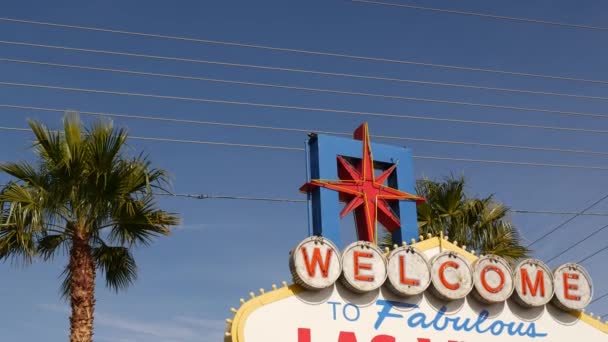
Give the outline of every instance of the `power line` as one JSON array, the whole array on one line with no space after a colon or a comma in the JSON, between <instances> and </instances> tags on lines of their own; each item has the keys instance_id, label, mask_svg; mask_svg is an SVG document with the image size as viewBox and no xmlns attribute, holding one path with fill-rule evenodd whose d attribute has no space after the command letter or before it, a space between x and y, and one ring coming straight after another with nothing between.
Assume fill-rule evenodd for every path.
<instances>
[{"instance_id":1,"label":"power line","mask_svg":"<svg viewBox=\"0 0 608 342\"><path fill-rule=\"evenodd\" d=\"M523 166L546 167L572 169L578 169L595 170L608 171L608 167L575 165L569 164L556 164L529 162L522 162L502 160L491 160L483 159L463 158L445 157L421 155L413 155L414 159L451 161L477 163L482 163L504 165L516 165ZM178 139L135 136L131 136L130 139L141 140L169 142L195 144L218 145L240 147L246 147L262 149L287 150L304 151L304 148L280 146L268 145L261 145L234 143L218 142ZM29 131L23 128L0 127L0 130Z\"/></svg>"},{"instance_id":2,"label":"power line","mask_svg":"<svg viewBox=\"0 0 608 342\"><path fill-rule=\"evenodd\" d=\"M221 142L207 141L195 140L179 139L163 138L154 137L136 136L129 136L129 139L137 140L152 141L164 142L185 143L189 144L210 145L224 146L235 147L242 147L262 149L281 150L300 151L304 151L304 148L293 147L283 146L263 145L253 144L235 143ZM31 132L31 130L26 128L21 128L0 126L0 130L10 131Z\"/></svg>"},{"instance_id":3,"label":"power line","mask_svg":"<svg viewBox=\"0 0 608 342\"><path fill-rule=\"evenodd\" d=\"M592 303L599 301L604 298L608 297L608 293L605 294L591 301L590 304L594 304Z\"/></svg>"},{"instance_id":4,"label":"power line","mask_svg":"<svg viewBox=\"0 0 608 342\"><path fill-rule=\"evenodd\" d=\"M166 193L155 193L153 194L161 196L180 197L199 200L214 199L224 199L233 200L277 202L300 203L307 202L307 200L294 199L288 198L262 197L250 196L224 195L195 194L181 193L172 193L168 192ZM526 210L518 210L510 209L509 213L517 213L534 214L538 211ZM551 212L542 212L544 213L555 214L557 215L568 214L568 212L549 211ZM608 214L596 213L594 214L589 213L581 215L591 215L608 216ZM0 188L5 186L8 184L0 184ZM30 131L27 129L22 129L25 131Z\"/></svg>"},{"instance_id":5,"label":"power line","mask_svg":"<svg viewBox=\"0 0 608 342\"><path fill-rule=\"evenodd\" d=\"M606 250L608 250L608 246L604 246L606 247L600 249L588 256L584 258L578 262L580 264L588 260L597 255Z\"/></svg>"},{"instance_id":6,"label":"power line","mask_svg":"<svg viewBox=\"0 0 608 342\"><path fill-rule=\"evenodd\" d=\"M426 98L409 97L374 93L348 91L319 88L292 86L277 84L231 80L201 77L143 72L130 70L106 68L76 65L72 65L33 61L10 59L4 59L0 58L0 62L9 62L40 65L55 67L108 72L134 75L160 77L187 80L192 80L246 86L260 87L282 89L311 92L344 95L368 97L407 101L437 103L444 104L470 106L487 108L504 109L519 111L551 113L556 114L607 118L606 114L599 114L552 110L541 108L532 108L489 104L446 100ZM602 99L608 100L607 97Z\"/></svg>"},{"instance_id":7,"label":"power line","mask_svg":"<svg viewBox=\"0 0 608 342\"><path fill-rule=\"evenodd\" d=\"M277 108L301 110L311 110L311 107L288 106L235 101L208 99L209 98L198 98L178 96L163 95L140 93L117 91L92 89L35 84L12 82L0 82L0 85L6 86L23 87L78 92L102 94L125 96L151 98L180 101L214 103L253 106L271 108ZM410 98L414 101L419 101L449 104L472 105L476 106L498 108L523 111L534 111L567 115L583 116L601 118L608 118L607 114L584 113L580 112L558 111L542 109L537 109L517 107L500 106L449 101L414 98ZM318 108L314 108L313 111L340 113L349 113L349 111L341 110ZM383 114L383 115L360 112L355 112L361 115L400 117L398 116Z\"/></svg>"},{"instance_id":8,"label":"power line","mask_svg":"<svg viewBox=\"0 0 608 342\"><path fill-rule=\"evenodd\" d=\"M216 196L201 194L163 194L161 193L157 195L168 195L180 197L185 197L193 199L225 199L244 200L259 201L282 202L291 202L295 203L306 202L307 200L290 199L284 198L260 197L226 196L228 195L220 196ZM542 211L524 210L510 209L509 212L513 213L534 214L539 213L560 215L569 214L569 212L549 211ZM603 216L608 217L608 213L586 213L581 215L586 215Z\"/></svg>"},{"instance_id":9,"label":"power line","mask_svg":"<svg viewBox=\"0 0 608 342\"><path fill-rule=\"evenodd\" d=\"M533 241L527 246L528 248L543 239L550 235L559 229L563 227L592 208L597 205L601 202L608 198L608 195L606 195L601 198L585 208L581 212L577 213L568 219L549 231Z\"/></svg>"},{"instance_id":10,"label":"power line","mask_svg":"<svg viewBox=\"0 0 608 342\"><path fill-rule=\"evenodd\" d=\"M300 151L304 151L304 148L282 146L266 145L249 144L239 143L217 142L210 141L192 140L179 139L163 138L159 138L139 136L131 136L130 139L149 141L167 142L182 143L194 144L209 145L228 146L233 147L242 147L262 149L281 150Z\"/></svg>"},{"instance_id":11,"label":"power line","mask_svg":"<svg viewBox=\"0 0 608 342\"><path fill-rule=\"evenodd\" d=\"M186 194L158 193L155 195L178 197L183 197L187 198L204 200L207 199L222 199L235 200L254 201L275 202L279 202L298 203L307 202L307 200L292 199L284 198L260 197L238 196L219 195L197 194Z\"/></svg>"},{"instance_id":12,"label":"power line","mask_svg":"<svg viewBox=\"0 0 608 342\"><path fill-rule=\"evenodd\" d=\"M608 228L608 225L603 225L605 226L601 227L586 237L580 240L566 249L554 256L547 260L547 264L548 263L556 259L574 248L592 237L596 235L607 228Z\"/></svg>"},{"instance_id":13,"label":"power line","mask_svg":"<svg viewBox=\"0 0 608 342\"><path fill-rule=\"evenodd\" d=\"M591 216L604 217L608 217L608 213L592 212L580 213L568 211L559 211L539 210L509 210L512 212L524 214L539 214L562 215L573 215L578 214L581 216Z\"/></svg>"},{"instance_id":14,"label":"power line","mask_svg":"<svg viewBox=\"0 0 608 342\"><path fill-rule=\"evenodd\" d=\"M120 30L95 27L63 24L11 18L0 18L0 21L43 26L80 30L109 33L133 36L198 43L224 46L246 48L278 52L291 53L358 60L407 65L411 65L434 68L439 68L463 71L478 72L517 76L540 78L556 80L571 81L604 84L608 84L608 81L561 76L548 75L504 70L481 68L422 62L407 60L355 55L350 54L318 51L288 48L277 47L265 45L241 43L185 37Z\"/></svg>"},{"instance_id":15,"label":"power line","mask_svg":"<svg viewBox=\"0 0 608 342\"><path fill-rule=\"evenodd\" d=\"M206 199L225 199L234 200L257 201L279 202L283 202L296 203L306 202L307 200L285 198L263 197L244 196L226 195L193 194L181 193L176 194L174 193L167 192L165 193L155 193L155 195L163 196L180 197L203 200ZM516 210L510 209L509 212L514 213L522 213L531 214L537 213L537 211L525 210ZM563 214L569 214L566 212L557 212L554 211L550 212L545 212L547 213L560 215ZM608 214L597 213L594 215L608 216ZM0 184L0 188L5 186L8 184ZM583 215L592 215L592 213L582 214ZM27 129L22 129L25 131L30 131Z\"/></svg>"},{"instance_id":16,"label":"power line","mask_svg":"<svg viewBox=\"0 0 608 342\"><path fill-rule=\"evenodd\" d=\"M521 89L494 87L476 85L406 79L343 73L330 72L306 69L299 69L232 63L195 59L186 59L152 55L146 55L134 54L112 51L83 49L60 46L4 41L0 41L1 44L23 45L28 46L66 50L71 51L90 52L125 56L175 60L244 68L261 69L267 71L278 71L350 78L424 85L448 87L513 93L573 98L579 99L608 101L608 97L553 92L547 91L537 91L525 89ZM36 61L3 58L1 61L14 63L31 64L67 68L102 71L149 76L193 80L211 81L207 78L182 75L174 75L105 68L86 66L70 65Z\"/></svg>"},{"instance_id":17,"label":"power line","mask_svg":"<svg viewBox=\"0 0 608 342\"><path fill-rule=\"evenodd\" d=\"M608 134L608 130L601 130L570 127L535 125L497 122L460 119L443 118L437 117L393 114L372 112L360 112L345 110L340 110L317 108L295 107L271 105L274 108L278 108L292 110L315 111L332 112L330 113L354 115L395 118L401 119L426 121L443 122L463 124L482 125L503 127L522 128L537 129L559 131L598 134ZM51 109L42 107L34 107L11 105L0 105L2 107L24 109L43 111L59 111L63 112L64 110ZM95 112L81 112L82 114L95 115L119 116L128 117L121 114L110 114ZM236 103L243 105L251 105L248 103ZM146 118L146 116L137 115L137 117ZM264 104L252 104L255 105L267 106ZM195 123L189 121L182 122ZM230 104L234 104L232 101Z\"/></svg>"},{"instance_id":18,"label":"power line","mask_svg":"<svg viewBox=\"0 0 608 342\"><path fill-rule=\"evenodd\" d=\"M608 170L608 168L601 167L573 165L565 164L551 164L531 162L521 162L498 160L487 160L483 159L463 158L450 158L446 157L424 156L416 155L413 157L418 159L437 160L444 160L464 162L479 163L485 163L498 164L509 165L532 166L545 167L568 168L576 168L600 170Z\"/></svg>"},{"instance_id":19,"label":"power line","mask_svg":"<svg viewBox=\"0 0 608 342\"><path fill-rule=\"evenodd\" d=\"M359 3L405 8L419 10L462 15L467 16L472 16L509 21L537 24L569 28L583 29L601 31L608 31L608 27L604 27L584 24L577 24L558 22L527 18L514 17L506 16L475 12L427 7L398 3L392 3L373 0L351 0L352 2Z\"/></svg>"},{"instance_id":20,"label":"power line","mask_svg":"<svg viewBox=\"0 0 608 342\"><path fill-rule=\"evenodd\" d=\"M96 112L78 111L84 115L124 118L142 120L181 123L241 128L304 133L314 132L322 134L326 134L350 136L352 133L342 132L326 131L322 130L280 127L259 125L241 124L225 122L208 121L162 117L127 114L115 114ZM603 155L608 155L608 152L556 148L514 145L483 143L436 139L405 137L382 135L370 135L375 138L391 140L412 141L428 143L471 146L511 149L567 153L578 154ZM72 109L67 109L45 108L4 104L0 104L0 108L7 108L42 111L61 113Z\"/></svg>"}]
</instances>

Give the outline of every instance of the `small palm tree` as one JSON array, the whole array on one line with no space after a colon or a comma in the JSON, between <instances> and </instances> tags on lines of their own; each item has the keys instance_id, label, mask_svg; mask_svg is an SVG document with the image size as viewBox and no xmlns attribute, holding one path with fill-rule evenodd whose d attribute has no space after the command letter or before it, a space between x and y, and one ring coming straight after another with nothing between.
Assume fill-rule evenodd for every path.
<instances>
[{"instance_id":1,"label":"small palm tree","mask_svg":"<svg viewBox=\"0 0 608 342\"><path fill-rule=\"evenodd\" d=\"M162 189L167 183L166 171L152 168L146 157L127 157L124 153L127 134L124 129L116 129L108 122L98 122L84 132L78 114L67 114L64 119L64 132L51 131L38 121L28 121L35 136L34 150L38 159L35 164L24 162L0 164L0 170L15 178L0 191L0 259L18 259L30 264L36 257L46 261L63 252L69 256L62 286L63 294L71 303L70 342L91 342L93 333L94 299L96 272L100 271L104 275L107 286L117 291L130 285L136 278L136 263L130 250L132 246L147 245L154 237L169 234L171 226L178 224L178 217L158 208L154 200L153 189Z\"/></svg>"},{"instance_id":2,"label":"small palm tree","mask_svg":"<svg viewBox=\"0 0 608 342\"><path fill-rule=\"evenodd\" d=\"M467 196L465 189L466 183L464 177L456 178L452 176L447 178L443 181L434 181L426 179L418 180L416 187L417 194L427 200L417 206L417 217L420 234L445 235L451 241L457 241L474 249L479 253L499 255L510 261L514 261L529 254L529 250L521 245L521 236L511 222L508 215L509 209L502 204L495 201L492 196L478 198ZM385 245L390 243L390 234L382 241Z\"/></svg>"}]
</instances>

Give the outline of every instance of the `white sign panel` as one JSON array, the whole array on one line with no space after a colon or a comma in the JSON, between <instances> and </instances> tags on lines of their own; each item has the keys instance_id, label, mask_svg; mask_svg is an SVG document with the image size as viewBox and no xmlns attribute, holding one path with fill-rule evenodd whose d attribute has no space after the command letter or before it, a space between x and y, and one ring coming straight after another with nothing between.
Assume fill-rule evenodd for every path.
<instances>
[{"instance_id":1,"label":"white sign panel","mask_svg":"<svg viewBox=\"0 0 608 342\"><path fill-rule=\"evenodd\" d=\"M608 335L595 328L552 306L542 307L534 310L524 309L512 301L489 306L479 303L471 296L459 301L446 303L429 294L405 300L397 297L384 288L373 296L355 296L338 282L335 288L319 292L306 291L260 308L251 313L244 327L244 337L246 342L444 342L520 342L529 341L556 342L607 342Z\"/></svg>"},{"instance_id":2,"label":"white sign panel","mask_svg":"<svg viewBox=\"0 0 608 342\"><path fill-rule=\"evenodd\" d=\"M593 294L591 278L581 265L565 264L551 272L545 264L535 259L522 260L514 269L502 258L491 255L479 258L442 239L432 239L410 246L400 247L386 254L370 242L356 242L346 247L341 254L333 243L321 237L309 237L296 246L290 256L290 266L296 285L273 290L258 297L254 296L237 311L233 320L228 320L227 342L507 342L533 341L538 342L608 342L608 325L576 311L588 306ZM432 291L424 291L432 283Z\"/></svg>"}]
</instances>

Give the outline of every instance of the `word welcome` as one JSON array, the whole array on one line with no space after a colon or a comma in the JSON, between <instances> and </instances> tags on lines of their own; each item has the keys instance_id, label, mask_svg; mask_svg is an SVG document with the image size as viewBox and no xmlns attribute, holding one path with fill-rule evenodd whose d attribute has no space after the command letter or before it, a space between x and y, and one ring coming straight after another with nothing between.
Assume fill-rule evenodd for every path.
<instances>
[{"instance_id":1,"label":"word welcome","mask_svg":"<svg viewBox=\"0 0 608 342\"><path fill-rule=\"evenodd\" d=\"M321 237L310 237L302 241L290 254L290 266L295 282L309 289L318 290L332 286L338 279L352 291L362 293L374 290L385 284L396 295L405 297L421 293L431 285L435 294L445 300L455 300L464 298L473 290L478 298L487 303L503 302L514 294L516 301L525 306L536 307L544 305L552 300L563 310L582 310L590 303L592 291L591 278L582 266L575 264L566 264L559 267L553 272L541 261L534 259L523 260L513 270L508 262L497 256L490 255L477 259L473 264L464 256L454 252L439 253L429 262L424 253L411 246L403 246L394 250L387 256L376 246L368 242L360 241L347 246L342 253L328 240Z\"/></svg>"}]
</instances>

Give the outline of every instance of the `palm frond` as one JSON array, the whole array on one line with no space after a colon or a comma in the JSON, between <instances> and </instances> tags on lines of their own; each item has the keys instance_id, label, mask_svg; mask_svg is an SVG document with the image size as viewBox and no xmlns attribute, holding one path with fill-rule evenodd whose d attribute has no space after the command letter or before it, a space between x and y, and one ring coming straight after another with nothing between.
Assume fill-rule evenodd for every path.
<instances>
[{"instance_id":1,"label":"palm frond","mask_svg":"<svg viewBox=\"0 0 608 342\"><path fill-rule=\"evenodd\" d=\"M130 285L137 279L137 265L132 255L127 247L118 247L101 244L100 246L93 249L93 257L97 266L105 276L106 284L108 287L116 291L127 288Z\"/></svg>"},{"instance_id":2,"label":"palm frond","mask_svg":"<svg viewBox=\"0 0 608 342\"><path fill-rule=\"evenodd\" d=\"M19 185L15 183L10 183L0 193L0 202L6 203L10 206L9 215L5 223L25 232L42 232L44 229L44 208L46 203L44 191Z\"/></svg>"},{"instance_id":3,"label":"palm frond","mask_svg":"<svg viewBox=\"0 0 608 342\"><path fill-rule=\"evenodd\" d=\"M14 222L10 222L14 211L14 204L0 202L0 260L10 260L14 262L22 261L27 264L31 263L32 259L36 256L36 252L35 239L36 233L31 231L26 230L20 225Z\"/></svg>"},{"instance_id":4,"label":"palm frond","mask_svg":"<svg viewBox=\"0 0 608 342\"><path fill-rule=\"evenodd\" d=\"M67 300L68 300L70 295L71 289L71 283L72 273L70 269L69 265L67 265L62 272L60 276L62 280L62 281L60 285L60 295L62 299Z\"/></svg>"},{"instance_id":5,"label":"palm frond","mask_svg":"<svg viewBox=\"0 0 608 342\"><path fill-rule=\"evenodd\" d=\"M528 255L530 251L523 246L516 228L510 223L509 208L494 200L492 195L485 197L471 197L466 195L466 182L464 177L458 177L450 176L441 181L435 181L427 179L417 180L416 187L418 195L426 198L426 202L417 206L418 224L420 234L431 234L436 235L442 232L452 241L456 240L460 243L471 247L482 253L502 256L510 260L514 260Z\"/></svg>"},{"instance_id":6,"label":"palm frond","mask_svg":"<svg viewBox=\"0 0 608 342\"><path fill-rule=\"evenodd\" d=\"M109 175L116 167L121 157L121 153L127 141L127 131L123 129L114 130L111 122L96 122L87 131L86 146L90 164L90 168L94 175L98 177L105 175Z\"/></svg>"},{"instance_id":7,"label":"palm frond","mask_svg":"<svg viewBox=\"0 0 608 342\"><path fill-rule=\"evenodd\" d=\"M58 249L68 243L68 237L64 234L52 234L43 236L37 240L37 252L43 260L47 260L52 259L55 254L57 253Z\"/></svg>"},{"instance_id":8,"label":"palm frond","mask_svg":"<svg viewBox=\"0 0 608 342\"><path fill-rule=\"evenodd\" d=\"M40 122L32 120L29 120L28 122L32 131L35 136L34 146L38 155L40 156L42 162L47 164L53 168L62 166L66 164L65 156L61 136L58 132L50 131L45 125Z\"/></svg>"},{"instance_id":9,"label":"palm frond","mask_svg":"<svg viewBox=\"0 0 608 342\"><path fill-rule=\"evenodd\" d=\"M64 127L63 136L65 140L68 152L71 159L79 158L83 146L82 145L83 138L81 130L81 124L79 115L75 112L67 112L64 118Z\"/></svg>"},{"instance_id":10,"label":"palm frond","mask_svg":"<svg viewBox=\"0 0 608 342\"><path fill-rule=\"evenodd\" d=\"M510 223L499 221L485 227L479 242L480 248L480 252L486 254L492 254L501 256L513 263L517 260L526 256L530 253L530 250L523 246L520 234Z\"/></svg>"},{"instance_id":11,"label":"palm frond","mask_svg":"<svg viewBox=\"0 0 608 342\"><path fill-rule=\"evenodd\" d=\"M13 177L17 180L25 183L30 186L36 187L41 189L45 188L48 184L48 179L45 175L40 173L30 164L26 162L19 162L15 163L4 163L0 164L0 170L8 174Z\"/></svg>"},{"instance_id":12,"label":"palm frond","mask_svg":"<svg viewBox=\"0 0 608 342\"><path fill-rule=\"evenodd\" d=\"M113 222L109 236L111 241L117 242L122 245L129 245L138 244L147 245L154 237L162 235L168 235L170 232L170 227L179 224L179 219L173 214L156 208L153 197L150 195L140 199L129 199L121 203L112 214Z\"/></svg>"}]
</instances>

